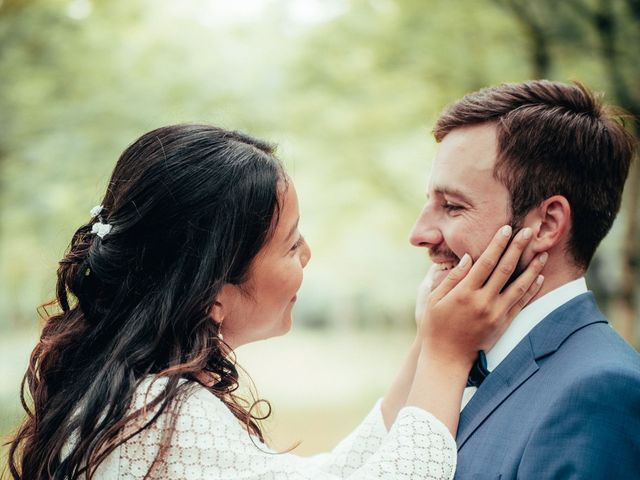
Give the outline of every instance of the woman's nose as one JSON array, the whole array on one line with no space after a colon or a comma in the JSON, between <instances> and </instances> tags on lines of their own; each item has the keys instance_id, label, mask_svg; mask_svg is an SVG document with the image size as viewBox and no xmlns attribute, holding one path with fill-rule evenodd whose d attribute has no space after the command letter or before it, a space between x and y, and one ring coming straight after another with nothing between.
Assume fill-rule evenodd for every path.
<instances>
[{"instance_id":1,"label":"woman's nose","mask_svg":"<svg viewBox=\"0 0 640 480\"><path fill-rule=\"evenodd\" d=\"M311 257L311 251L309 246L305 239L304 241L303 239L303 244L302 246L303 250L301 256L301 262L303 269L307 265Z\"/></svg>"}]
</instances>

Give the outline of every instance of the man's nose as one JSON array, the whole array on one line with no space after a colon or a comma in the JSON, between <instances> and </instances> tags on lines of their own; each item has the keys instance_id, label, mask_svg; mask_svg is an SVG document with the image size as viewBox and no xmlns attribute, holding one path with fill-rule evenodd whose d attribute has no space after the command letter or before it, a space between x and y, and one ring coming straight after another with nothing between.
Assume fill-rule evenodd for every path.
<instances>
[{"instance_id":1,"label":"man's nose","mask_svg":"<svg viewBox=\"0 0 640 480\"><path fill-rule=\"evenodd\" d=\"M428 209L426 207L421 213L411 231L409 239L411 244L417 247L425 247L429 248L439 244L444 240L441 232Z\"/></svg>"}]
</instances>

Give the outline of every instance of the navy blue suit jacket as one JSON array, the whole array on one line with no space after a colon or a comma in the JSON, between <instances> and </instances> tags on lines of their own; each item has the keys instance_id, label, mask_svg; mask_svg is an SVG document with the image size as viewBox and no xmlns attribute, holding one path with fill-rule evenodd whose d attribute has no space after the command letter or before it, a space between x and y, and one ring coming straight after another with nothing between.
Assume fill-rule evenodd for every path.
<instances>
[{"instance_id":1,"label":"navy blue suit jacket","mask_svg":"<svg viewBox=\"0 0 640 480\"><path fill-rule=\"evenodd\" d=\"M461 413L457 436L458 460L456 479L536 479L640 479L640 355L613 330L595 304L593 295L589 292L572 299L542 320L489 375Z\"/></svg>"}]
</instances>

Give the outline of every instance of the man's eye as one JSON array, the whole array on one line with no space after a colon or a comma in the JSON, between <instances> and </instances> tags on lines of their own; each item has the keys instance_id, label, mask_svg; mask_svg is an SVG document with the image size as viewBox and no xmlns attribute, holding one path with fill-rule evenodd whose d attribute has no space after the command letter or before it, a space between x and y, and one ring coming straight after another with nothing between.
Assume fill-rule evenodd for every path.
<instances>
[{"instance_id":1,"label":"man's eye","mask_svg":"<svg viewBox=\"0 0 640 480\"><path fill-rule=\"evenodd\" d=\"M444 202L442 206L445 210L452 211L456 211L461 210L464 208L462 206L458 205L448 202Z\"/></svg>"}]
</instances>

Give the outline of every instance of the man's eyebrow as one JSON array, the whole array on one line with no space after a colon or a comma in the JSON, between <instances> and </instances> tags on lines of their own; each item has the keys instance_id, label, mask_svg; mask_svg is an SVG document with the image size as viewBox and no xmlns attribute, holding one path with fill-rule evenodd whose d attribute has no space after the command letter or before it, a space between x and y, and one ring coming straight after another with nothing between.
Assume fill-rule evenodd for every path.
<instances>
[{"instance_id":1,"label":"man's eyebrow","mask_svg":"<svg viewBox=\"0 0 640 480\"><path fill-rule=\"evenodd\" d=\"M473 203L469 197L459 189L443 186L437 186L433 188L433 192L443 195L454 197L459 199L466 203L471 204ZM426 197L429 197L428 193Z\"/></svg>"},{"instance_id":2,"label":"man's eyebrow","mask_svg":"<svg viewBox=\"0 0 640 480\"><path fill-rule=\"evenodd\" d=\"M284 241L286 242L290 241L289 240L293 235L297 228L299 223L300 217L298 217L295 223L292 227Z\"/></svg>"}]
</instances>

